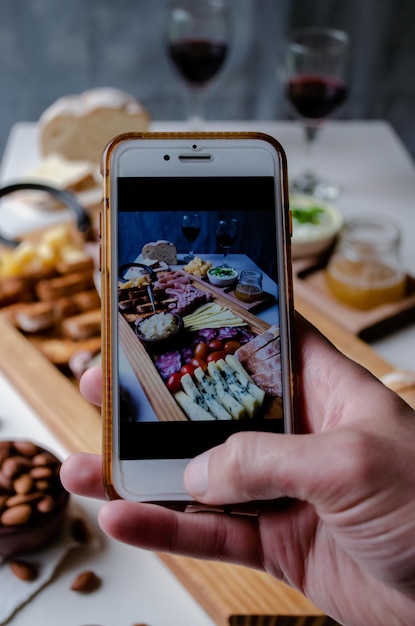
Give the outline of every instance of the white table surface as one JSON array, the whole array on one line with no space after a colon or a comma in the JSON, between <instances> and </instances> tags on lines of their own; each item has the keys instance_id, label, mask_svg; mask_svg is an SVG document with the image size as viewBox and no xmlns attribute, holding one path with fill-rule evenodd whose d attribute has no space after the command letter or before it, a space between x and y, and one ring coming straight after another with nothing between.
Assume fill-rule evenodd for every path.
<instances>
[{"instance_id":1,"label":"white table surface","mask_svg":"<svg viewBox=\"0 0 415 626\"><path fill-rule=\"evenodd\" d=\"M337 181L342 186L342 193L336 204L346 218L364 211L379 212L394 218L402 230L401 256L403 265L410 274L415 275L415 168L412 158L389 124L382 121L332 121L322 131L317 143L316 169L327 178ZM1 165L0 181L3 185L23 178L39 161L39 155L36 123L22 122L12 127ZM261 121L255 122L206 122L206 130L249 130L265 132L276 137L283 146L287 154L289 175L294 176L304 169L306 162L303 133L299 124L292 122ZM21 206L18 211L14 202L10 209L5 199L0 212L0 230L6 234L13 236L54 223L70 216L64 211L52 212L43 211ZM401 328L371 344L379 354L396 368L415 370L415 318L414 323ZM150 129L156 131L174 131L187 130L184 122L154 122Z\"/></svg>"},{"instance_id":2,"label":"white table surface","mask_svg":"<svg viewBox=\"0 0 415 626\"><path fill-rule=\"evenodd\" d=\"M42 591L12 619L13 626L32 624L70 626L85 624L100 624L104 626L131 626L139 621L154 626L213 626L213 622L155 555L123 545L102 536L94 521L100 504L80 497L74 499L102 542L101 550L86 549L70 556L54 581ZM318 160L325 175L338 181L342 185L343 193L336 203L345 216L365 211L378 211L394 217L403 229L402 261L408 271L415 273L415 171L412 159L387 123L375 122L332 122L321 134ZM63 458L66 453L54 436L45 428L36 415L22 400L0 372L0 396L3 400L0 415L0 438L29 437L54 450ZM36 124L22 122L12 128L1 166L0 180L3 185L21 179L39 160ZM304 167L303 139L300 126L289 122L207 123L207 130L256 130L266 132L277 137L286 150L290 174L294 175ZM415 323L371 345L386 359L398 368L415 369ZM4 201L0 214L0 229L13 236L65 218L64 212L48 213L33 209L17 209L14 202L11 209ZM70 582L79 571L86 568L95 570L103 579L103 586L92 595L82 596L69 591ZM184 123L154 123L152 130L184 130Z\"/></svg>"}]
</instances>

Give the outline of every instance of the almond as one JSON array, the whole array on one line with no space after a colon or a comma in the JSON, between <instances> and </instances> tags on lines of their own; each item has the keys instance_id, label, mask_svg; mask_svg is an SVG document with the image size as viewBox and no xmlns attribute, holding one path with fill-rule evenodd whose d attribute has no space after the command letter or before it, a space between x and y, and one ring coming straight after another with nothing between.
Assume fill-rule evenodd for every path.
<instances>
[{"instance_id":1,"label":"almond","mask_svg":"<svg viewBox=\"0 0 415 626\"><path fill-rule=\"evenodd\" d=\"M27 458L19 456L15 456L6 458L2 465L2 471L3 475L7 478L14 479L30 466L30 462Z\"/></svg>"},{"instance_id":2,"label":"almond","mask_svg":"<svg viewBox=\"0 0 415 626\"><path fill-rule=\"evenodd\" d=\"M71 590L83 593L89 593L96 590L100 586L101 582L100 578L91 570L87 570L80 573L73 581L70 587Z\"/></svg>"},{"instance_id":3,"label":"almond","mask_svg":"<svg viewBox=\"0 0 415 626\"><path fill-rule=\"evenodd\" d=\"M25 473L18 478L14 480L13 485L14 489L17 494L24 495L29 493L32 489L33 485L33 481L29 474Z\"/></svg>"},{"instance_id":4,"label":"almond","mask_svg":"<svg viewBox=\"0 0 415 626\"><path fill-rule=\"evenodd\" d=\"M15 441L13 445L14 445L15 450L20 454L27 457L33 457L38 451L39 450L37 446L33 443L29 441L25 441L24 440L20 441Z\"/></svg>"},{"instance_id":5,"label":"almond","mask_svg":"<svg viewBox=\"0 0 415 626\"><path fill-rule=\"evenodd\" d=\"M38 574L38 569L36 565L19 559L20 560L14 560L9 562L9 567L15 576L20 579L26 581L32 581L36 579Z\"/></svg>"},{"instance_id":6,"label":"almond","mask_svg":"<svg viewBox=\"0 0 415 626\"><path fill-rule=\"evenodd\" d=\"M20 505L13 506L4 510L0 517L0 522L5 526L10 526L23 524L27 522L30 518L32 513L32 507L28 504L18 504Z\"/></svg>"},{"instance_id":7,"label":"almond","mask_svg":"<svg viewBox=\"0 0 415 626\"><path fill-rule=\"evenodd\" d=\"M44 513L50 513L55 507L55 502L51 495L46 495L37 503L36 507L39 512Z\"/></svg>"},{"instance_id":8,"label":"almond","mask_svg":"<svg viewBox=\"0 0 415 626\"><path fill-rule=\"evenodd\" d=\"M34 479L46 479L51 477L53 473L51 468L47 466L34 466L30 471L30 476Z\"/></svg>"}]
</instances>

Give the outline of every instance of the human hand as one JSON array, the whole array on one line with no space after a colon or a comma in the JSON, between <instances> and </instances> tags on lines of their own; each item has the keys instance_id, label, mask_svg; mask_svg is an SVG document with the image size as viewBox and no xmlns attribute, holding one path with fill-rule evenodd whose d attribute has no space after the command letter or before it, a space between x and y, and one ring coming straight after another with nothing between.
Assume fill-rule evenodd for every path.
<instances>
[{"instance_id":1,"label":"human hand","mask_svg":"<svg viewBox=\"0 0 415 626\"><path fill-rule=\"evenodd\" d=\"M105 532L119 540L144 548L236 563L264 570L300 590L329 615L348 625L389 624L411 624L415 610L415 571L414 546L415 524L415 414L409 407L368 373L339 353L302 319L296 321L303 391L299 416L302 435L273 435L261 433L240 433L229 438L227 442L191 461L185 472L186 487L194 499L207 504L229 504L258 500L270 502L262 505L256 517L207 513L181 513L153 505L119 501L109 502L100 510L99 521ZM73 455L62 466L62 482L71 491L93 497L103 497L100 458L87 455ZM82 392L91 402L100 403L100 370L89 370L81 381ZM282 506L274 500L282 497L291 498Z\"/></svg>"}]
</instances>

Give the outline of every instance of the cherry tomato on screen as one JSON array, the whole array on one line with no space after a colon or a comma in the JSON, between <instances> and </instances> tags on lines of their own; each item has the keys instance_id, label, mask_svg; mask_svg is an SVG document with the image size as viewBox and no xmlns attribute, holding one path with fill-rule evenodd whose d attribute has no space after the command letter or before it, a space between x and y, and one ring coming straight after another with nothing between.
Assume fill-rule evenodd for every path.
<instances>
[{"instance_id":1,"label":"cherry tomato on screen","mask_svg":"<svg viewBox=\"0 0 415 626\"><path fill-rule=\"evenodd\" d=\"M194 351L194 356L195 358L205 360L209 352L209 350L208 345L204 342L200 342L195 346Z\"/></svg>"},{"instance_id":2,"label":"cherry tomato on screen","mask_svg":"<svg viewBox=\"0 0 415 626\"><path fill-rule=\"evenodd\" d=\"M226 357L226 352L223 350L218 350L209 354L206 359L207 363L211 362L215 362Z\"/></svg>"},{"instance_id":3,"label":"cherry tomato on screen","mask_svg":"<svg viewBox=\"0 0 415 626\"><path fill-rule=\"evenodd\" d=\"M199 366L204 372L207 368L207 363L205 360L198 358L195 357L190 361L190 365L193 366L194 370L198 368Z\"/></svg>"},{"instance_id":4,"label":"cherry tomato on screen","mask_svg":"<svg viewBox=\"0 0 415 626\"><path fill-rule=\"evenodd\" d=\"M234 354L236 351L240 346L241 345L239 341L235 340L230 340L225 343L223 348L226 353L229 354Z\"/></svg>"},{"instance_id":5,"label":"cherry tomato on screen","mask_svg":"<svg viewBox=\"0 0 415 626\"><path fill-rule=\"evenodd\" d=\"M211 353L212 352L218 351L223 349L222 343L221 341L216 339L217 340L213 340L208 343L208 347Z\"/></svg>"},{"instance_id":6,"label":"cherry tomato on screen","mask_svg":"<svg viewBox=\"0 0 415 626\"><path fill-rule=\"evenodd\" d=\"M177 373L172 374L167 381L167 387L171 393L175 393L180 390L181 386L181 375L179 372L175 372Z\"/></svg>"},{"instance_id":7,"label":"cherry tomato on screen","mask_svg":"<svg viewBox=\"0 0 415 626\"><path fill-rule=\"evenodd\" d=\"M188 374L193 377L195 369L195 367L190 363L183 365L180 370L180 375L183 376L186 374Z\"/></svg>"}]
</instances>

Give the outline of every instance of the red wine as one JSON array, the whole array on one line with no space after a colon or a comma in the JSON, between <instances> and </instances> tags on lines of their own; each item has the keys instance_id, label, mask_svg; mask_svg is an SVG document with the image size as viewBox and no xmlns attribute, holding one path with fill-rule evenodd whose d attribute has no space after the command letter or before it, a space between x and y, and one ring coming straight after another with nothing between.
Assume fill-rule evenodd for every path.
<instances>
[{"instance_id":1,"label":"red wine","mask_svg":"<svg viewBox=\"0 0 415 626\"><path fill-rule=\"evenodd\" d=\"M200 227L190 226L182 226L182 231L185 237L189 243L194 242L197 238L200 232Z\"/></svg>"},{"instance_id":2,"label":"red wine","mask_svg":"<svg viewBox=\"0 0 415 626\"><path fill-rule=\"evenodd\" d=\"M326 78L317 76L300 76L291 79L287 84L286 95L293 105L299 115L304 118L311 119L323 119L327 117L339 106L343 103L347 95L347 88L345 83L339 80Z\"/></svg>"},{"instance_id":3,"label":"red wine","mask_svg":"<svg viewBox=\"0 0 415 626\"><path fill-rule=\"evenodd\" d=\"M232 236L226 233L222 233L224 234L219 234L216 236L217 242L218 245L224 248L228 248L232 247L236 240L236 235Z\"/></svg>"},{"instance_id":4,"label":"red wine","mask_svg":"<svg viewBox=\"0 0 415 626\"><path fill-rule=\"evenodd\" d=\"M180 73L186 81L197 86L201 86L207 83L214 77L221 67L225 59L227 52L227 46L225 42L210 40L200 40L184 39L169 43L168 48L170 56Z\"/></svg>"}]
</instances>

